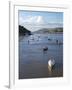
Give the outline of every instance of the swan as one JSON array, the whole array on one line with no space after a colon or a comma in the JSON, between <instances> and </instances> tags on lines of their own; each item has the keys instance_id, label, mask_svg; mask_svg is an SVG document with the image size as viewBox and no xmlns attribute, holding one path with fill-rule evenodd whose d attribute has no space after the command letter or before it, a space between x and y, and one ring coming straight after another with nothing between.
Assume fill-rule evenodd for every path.
<instances>
[{"instance_id":1,"label":"swan","mask_svg":"<svg viewBox=\"0 0 72 90\"><path fill-rule=\"evenodd\" d=\"M54 60L50 60L52 59L48 60L48 67L50 71L51 71L53 67L55 64L55 60L53 59Z\"/></svg>"}]
</instances>

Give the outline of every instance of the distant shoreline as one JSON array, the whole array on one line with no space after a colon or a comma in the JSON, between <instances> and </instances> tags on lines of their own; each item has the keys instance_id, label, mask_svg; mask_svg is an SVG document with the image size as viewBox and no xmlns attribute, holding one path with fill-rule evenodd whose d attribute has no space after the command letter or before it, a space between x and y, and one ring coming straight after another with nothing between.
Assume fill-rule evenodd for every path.
<instances>
[{"instance_id":1,"label":"distant shoreline","mask_svg":"<svg viewBox=\"0 0 72 90\"><path fill-rule=\"evenodd\" d=\"M19 36L28 36L34 34L48 34L46 33L51 34L63 34L63 28L62 27L54 28L45 28L38 30L34 32L32 32L24 27L20 25L19 26Z\"/></svg>"},{"instance_id":2,"label":"distant shoreline","mask_svg":"<svg viewBox=\"0 0 72 90\"><path fill-rule=\"evenodd\" d=\"M63 32L46 32L44 33L33 33L36 34L63 34Z\"/></svg>"}]
</instances>

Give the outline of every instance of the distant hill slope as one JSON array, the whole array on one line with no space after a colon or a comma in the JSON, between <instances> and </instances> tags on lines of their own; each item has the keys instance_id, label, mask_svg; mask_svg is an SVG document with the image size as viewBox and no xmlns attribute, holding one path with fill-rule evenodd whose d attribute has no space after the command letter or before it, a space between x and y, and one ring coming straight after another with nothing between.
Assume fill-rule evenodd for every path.
<instances>
[{"instance_id":1,"label":"distant hill slope","mask_svg":"<svg viewBox=\"0 0 72 90\"><path fill-rule=\"evenodd\" d=\"M19 26L19 35L31 35L31 31L28 30L24 27L20 25Z\"/></svg>"},{"instance_id":2,"label":"distant hill slope","mask_svg":"<svg viewBox=\"0 0 72 90\"><path fill-rule=\"evenodd\" d=\"M63 33L63 28L44 28L42 29L41 29L37 31L33 32L36 33Z\"/></svg>"}]
</instances>

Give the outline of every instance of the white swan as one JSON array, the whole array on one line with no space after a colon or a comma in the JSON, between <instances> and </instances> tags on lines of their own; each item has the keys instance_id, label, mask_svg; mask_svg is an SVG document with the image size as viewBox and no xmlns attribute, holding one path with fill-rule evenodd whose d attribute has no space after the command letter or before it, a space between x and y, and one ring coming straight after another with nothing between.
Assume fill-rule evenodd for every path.
<instances>
[{"instance_id":1,"label":"white swan","mask_svg":"<svg viewBox=\"0 0 72 90\"><path fill-rule=\"evenodd\" d=\"M52 59L48 60L48 67L51 72L52 68L55 64L55 60L53 59L54 60L50 60Z\"/></svg>"}]
</instances>

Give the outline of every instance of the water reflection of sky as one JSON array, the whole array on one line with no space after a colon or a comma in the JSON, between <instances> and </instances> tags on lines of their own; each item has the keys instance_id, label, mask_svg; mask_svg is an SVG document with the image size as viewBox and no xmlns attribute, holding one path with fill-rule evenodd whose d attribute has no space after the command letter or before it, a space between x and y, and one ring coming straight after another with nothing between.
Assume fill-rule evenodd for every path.
<instances>
[{"instance_id":1,"label":"water reflection of sky","mask_svg":"<svg viewBox=\"0 0 72 90\"><path fill-rule=\"evenodd\" d=\"M18 53L20 53L20 57L21 63L30 63L34 62L34 60L39 62L42 63L47 63L47 62L51 56L52 57L59 63L60 61L62 64L63 57L62 53L63 55L63 50L62 52L63 48L63 45L60 45L60 46L56 44L56 42L57 38L60 42L63 42L63 39L62 34L56 35L52 34L54 35L50 34L52 35L45 35L41 34L43 35L32 35L28 37L25 38L25 37L20 41L19 46L20 50L19 48L20 52ZM48 47L48 51L44 52L43 51L43 47L46 47L44 46ZM50 42L48 39L49 37L51 40ZM39 40L38 41L38 36L40 36ZM31 39L35 38L34 39L34 40ZM28 42L29 39L29 44Z\"/></svg>"}]
</instances>

